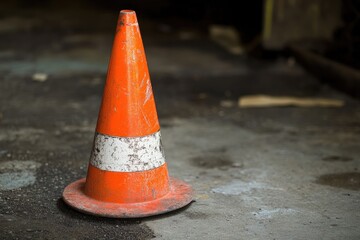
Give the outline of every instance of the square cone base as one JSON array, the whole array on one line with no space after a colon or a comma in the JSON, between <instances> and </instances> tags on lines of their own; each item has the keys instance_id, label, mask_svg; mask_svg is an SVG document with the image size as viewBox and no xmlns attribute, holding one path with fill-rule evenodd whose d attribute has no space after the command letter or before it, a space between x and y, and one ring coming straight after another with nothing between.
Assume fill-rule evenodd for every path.
<instances>
[{"instance_id":1,"label":"square cone base","mask_svg":"<svg viewBox=\"0 0 360 240\"><path fill-rule=\"evenodd\" d=\"M81 179L70 184L66 187L63 193L63 198L66 203L75 209L81 212L93 215L114 218L137 218L158 215L178 209L187 205L193 201L193 191L191 187L183 181L176 179L170 177L170 190L168 194L158 199L151 201L136 203L120 203L104 202L88 197L84 192L85 178Z\"/></svg>"}]
</instances>

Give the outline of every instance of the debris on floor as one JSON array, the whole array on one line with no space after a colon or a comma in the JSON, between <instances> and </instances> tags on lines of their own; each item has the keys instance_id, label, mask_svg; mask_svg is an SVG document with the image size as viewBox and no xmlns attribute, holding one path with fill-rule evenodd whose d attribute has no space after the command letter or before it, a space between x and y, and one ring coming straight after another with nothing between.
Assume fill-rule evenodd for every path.
<instances>
[{"instance_id":1,"label":"debris on floor","mask_svg":"<svg viewBox=\"0 0 360 240\"><path fill-rule=\"evenodd\" d=\"M44 82L48 79L48 75L44 73L35 73L34 75L33 73L32 80L35 81L40 82Z\"/></svg>"},{"instance_id":2,"label":"debris on floor","mask_svg":"<svg viewBox=\"0 0 360 240\"><path fill-rule=\"evenodd\" d=\"M239 98L238 105L240 108L259 107L278 107L285 106L306 107L341 107L345 104L343 100L323 98L305 98L286 96L280 96L258 95L250 95L244 96Z\"/></svg>"},{"instance_id":3,"label":"debris on floor","mask_svg":"<svg viewBox=\"0 0 360 240\"><path fill-rule=\"evenodd\" d=\"M244 52L240 44L240 36L238 32L235 28L231 26L221 25L211 25L209 28L210 36L213 41L217 43L223 47L228 51L233 54L237 55L241 55Z\"/></svg>"}]
</instances>

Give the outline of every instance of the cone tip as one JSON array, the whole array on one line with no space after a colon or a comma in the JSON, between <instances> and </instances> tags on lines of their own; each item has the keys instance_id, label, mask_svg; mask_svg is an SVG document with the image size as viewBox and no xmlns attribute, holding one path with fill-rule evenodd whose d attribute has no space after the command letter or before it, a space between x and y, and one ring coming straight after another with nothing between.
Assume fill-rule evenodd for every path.
<instances>
[{"instance_id":1,"label":"cone tip","mask_svg":"<svg viewBox=\"0 0 360 240\"><path fill-rule=\"evenodd\" d=\"M136 14L134 10L121 10L119 16L119 21L120 25L133 25L133 24L137 25L137 19Z\"/></svg>"},{"instance_id":2,"label":"cone tip","mask_svg":"<svg viewBox=\"0 0 360 240\"><path fill-rule=\"evenodd\" d=\"M135 11L134 10L130 10L126 9L127 10L122 10L121 9L120 14L135 14Z\"/></svg>"}]
</instances>

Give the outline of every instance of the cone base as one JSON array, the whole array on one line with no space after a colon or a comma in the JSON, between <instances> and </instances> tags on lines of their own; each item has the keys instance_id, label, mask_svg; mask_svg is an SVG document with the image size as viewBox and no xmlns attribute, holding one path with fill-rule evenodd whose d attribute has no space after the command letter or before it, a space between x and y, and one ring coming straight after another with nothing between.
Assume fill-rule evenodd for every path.
<instances>
[{"instance_id":1,"label":"cone base","mask_svg":"<svg viewBox=\"0 0 360 240\"><path fill-rule=\"evenodd\" d=\"M63 198L66 203L78 211L88 214L99 216L114 218L136 218L156 215L168 212L178 209L187 205L193 201L193 191L191 186L180 180L172 178L170 178L170 192L161 198L152 201L136 203L115 203L98 201L87 196L84 192L85 178L83 178L68 185L63 192Z\"/></svg>"}]
</instances>

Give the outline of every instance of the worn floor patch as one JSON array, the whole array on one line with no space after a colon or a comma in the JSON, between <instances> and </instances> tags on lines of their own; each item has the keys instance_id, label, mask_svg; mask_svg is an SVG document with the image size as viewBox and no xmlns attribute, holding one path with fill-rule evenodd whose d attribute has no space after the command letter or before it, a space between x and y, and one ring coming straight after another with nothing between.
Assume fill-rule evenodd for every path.
<instances>
[{"instance_id":1,"label":"worn floor patch","mask_svg":"<svg viewBox=\"0 0 360 240\"><path fill-rule=\"evenodd\" d=\"M343 156L331 155L333 156L329 156L322 158L323 161L330 162L348 162L353 160L353 159L349 157Z\"/></svg>"},{"instance_id":2,"label":"worn floor patch","mask_svg":"<svg viewBox=\"0 0 360 240\"><path fill-rule=\"evenodd\" d=\"M256 218L261 219L270 219L274 217L279 216L290 215L295 214L299 211L293 209L285 208L276 208L272 209L260 209L260 210L256 212L252 212L252 213Z\"/></svg>"},{"instance_id":3,"label":"worn floor patch","mask_svg":"<svg viewBox=\"0 0 360 240\"><path fill-rule=\"evenodd\" d=\"M36 182L36 169L42 165L40 163L33 161L20 161L14 160L0 163L0 190L12 190L31 185Z\"/></svg>"},{"instance_id":4,"label":"worn floor patch","mask_svg":"<svg viewBox=\"0 0 360 240\"><path fill-rule=\"evenodd\" d=\"M354 190L360 190L360 173L356 172L350 172L348 173L327 174L326 174L319 177L315 182L322 185L326 185L334 187L347 189Z\"/></svg>"},{"instance_id":5,"label":"worn floor patch","mask_svg":"<svg viewBox=\"0 0 360 240\"><path fill-rule=\"evenodd\" d=\"M192 219L206 219L211 216L210 215L210 214L205 213L201 212L197 212L193 211L192 212L188 211L189 212L184 212L184 214L187 218Z\"/></svg>"},{"instance_id":6,"label":"worn floor patch","mask_svg":"<svg viewBox=\"0 0 360 240\"><path fill-rule=\"evenodd\" d=\"M233 165L233 162L228 159L227 156L223 155L211 156L212 155L207 155L205 156L200 156L192 158L191 161L192 164L197 167L204 168L208 169L215 168L225 169Z\"/></svg>"},{"instance_id":7,"label":"worn floor patch","mask_svg":"<svg viewBox=\"0 0 360 240\"><path fill-rule=\"evenodd\" d=\"M257 181L246 182L239 180L235 180L225 185L212 189L213 192L222 194L227 195L239 195L243 193L247 193L256 190L283 190L281 189L272 187L264 183L256 182Z\"/></svg>"}]
</instances>

